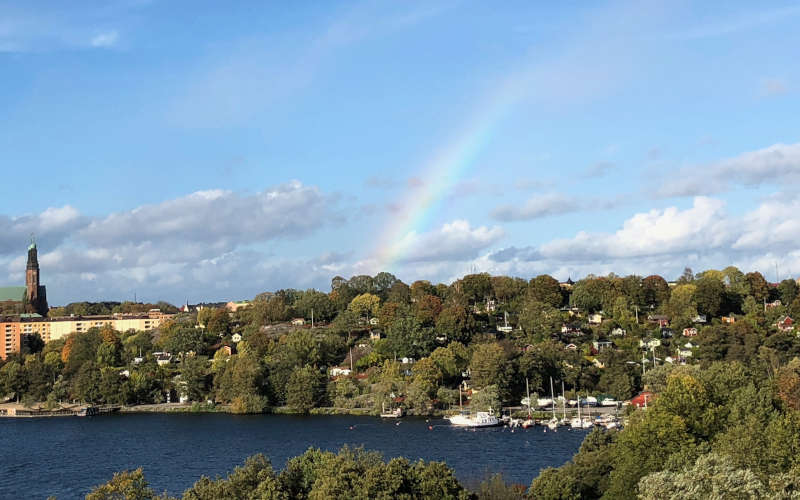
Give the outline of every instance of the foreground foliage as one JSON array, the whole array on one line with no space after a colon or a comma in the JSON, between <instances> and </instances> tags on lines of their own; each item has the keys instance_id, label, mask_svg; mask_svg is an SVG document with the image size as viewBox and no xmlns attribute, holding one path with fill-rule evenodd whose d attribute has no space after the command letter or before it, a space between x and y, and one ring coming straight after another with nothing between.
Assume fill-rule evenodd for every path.
<instances>
[{"instance_id":1,"label":"foreground foliage","mask_svg":"<svg viewBox=\"0 0 800 500\"><path fill-rule=\"evenodd\" d=\"M345 447L337 453L311 449L302 455L289 461L285 469L277 474L268 459L261 454L248 458L244 465L236 468L225 478L210 479L204 476L183 494L182 500L260 499L267 500L300 499L318 500L329 499L466 499L472 497L455 478L451 469L442 463L420 461L412 463L403 458L394 458L387 463L379 453ZM170 500L166 495L159 496L149 487L140 469L134 471L118 473L107 483L98 487L86 496L87 500L143 500L159 498Z\"/></svg>"}]
</instances>

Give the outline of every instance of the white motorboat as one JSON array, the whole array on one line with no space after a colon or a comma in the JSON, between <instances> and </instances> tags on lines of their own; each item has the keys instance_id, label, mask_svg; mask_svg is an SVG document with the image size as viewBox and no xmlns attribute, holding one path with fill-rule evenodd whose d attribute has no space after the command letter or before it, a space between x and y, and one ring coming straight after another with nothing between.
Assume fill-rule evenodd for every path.
<instances>
[{"instance_id":1,"label":"white motorboat","mask_svg":"<svg viewBox=\"0 0 800 500\"><path fill-rule=\"evenodd\" d=\"M493 413L491 409L487 412L478 412L474 415L464 413L447 417L451 425L466 427L492 427L501 425L502 423Z\"/></svg>"}]
</instances>

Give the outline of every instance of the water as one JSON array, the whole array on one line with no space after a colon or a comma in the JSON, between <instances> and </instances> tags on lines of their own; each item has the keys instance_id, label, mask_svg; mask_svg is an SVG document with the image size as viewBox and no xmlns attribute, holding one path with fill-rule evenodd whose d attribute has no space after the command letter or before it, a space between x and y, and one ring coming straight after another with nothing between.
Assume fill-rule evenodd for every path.
<instances>
[{"instance_id":1,"label":"water","mask_svg":"<svg viewBox=\"0 0 800 500\"><path fill-rule=\"evenodd\" d=\"M201 476L225 475L251 455L262 452L271 459L274 468L282 469L288 459L314 447L335 451L345 444L382 452L386 458L401 456L414 460L419 459L445 461L465 485L473 484L490 473L502 472L506 480L527 486L543 467L563 465L577 451L587 431L574 431L563 428L556 433L536 427L527 430L502 428L468 430L451 427L444 421L407 418L394 422L371 417L335 416L306 417L269 415L239 416L224 414L141 414L85 418L73 417L25 419L0 419L0 498L44 498L54 494L61 500L82 497L95 486L109 480L114 472L142 467L151 486L156 491L179 495Z\"/></svg>"}]
</instances>

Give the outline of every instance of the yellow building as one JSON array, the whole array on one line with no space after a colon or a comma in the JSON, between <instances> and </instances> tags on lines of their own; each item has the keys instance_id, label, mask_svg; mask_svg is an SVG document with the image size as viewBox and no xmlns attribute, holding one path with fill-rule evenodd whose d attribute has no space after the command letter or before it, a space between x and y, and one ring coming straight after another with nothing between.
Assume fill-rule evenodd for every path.
<instances>
[{"instance_id":1,"label":"yellow building","mask_svg":"<svg viewBox=\"0 0 800 500\"><path fill-rule=\"evenodd\" d=\"M65 337L74 332L85 332L92 328L110 327L120 332L137 331L147 331L155 329L174 315L164 313L156 308L145 313L139 314L118 314L98 316L78 316L43 318L37 315L23 315L0 323L0 358L5 359L9 353L19 352L23 337L37 333L45 343Z\"/></svg>"}]
</instances>

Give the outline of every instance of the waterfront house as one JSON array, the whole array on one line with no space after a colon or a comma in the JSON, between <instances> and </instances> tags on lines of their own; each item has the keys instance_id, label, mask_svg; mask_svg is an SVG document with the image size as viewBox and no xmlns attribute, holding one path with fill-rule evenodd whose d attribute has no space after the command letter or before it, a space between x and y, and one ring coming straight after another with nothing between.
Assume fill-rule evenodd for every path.
<instances>
[{"instance_id":1,"label":"waterfront house","mask_svg":"<svg viewBox=\"0 0 800 500\"><path fill-rule=\"evenodd\" d=\"M295 318L291 320L291 324L294 326L304 326L305 324L305 319L303 318Z\"/></svg>"}]
</instances>

